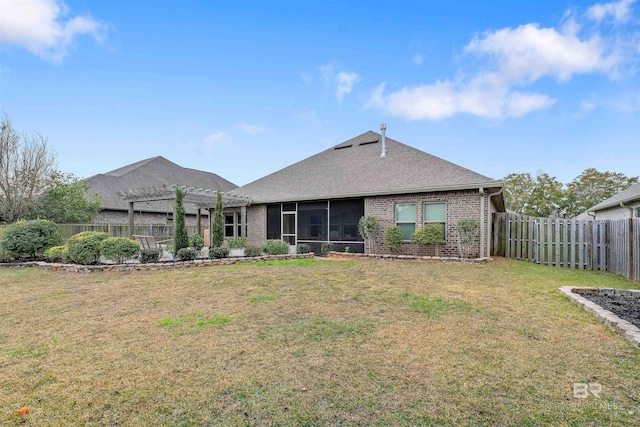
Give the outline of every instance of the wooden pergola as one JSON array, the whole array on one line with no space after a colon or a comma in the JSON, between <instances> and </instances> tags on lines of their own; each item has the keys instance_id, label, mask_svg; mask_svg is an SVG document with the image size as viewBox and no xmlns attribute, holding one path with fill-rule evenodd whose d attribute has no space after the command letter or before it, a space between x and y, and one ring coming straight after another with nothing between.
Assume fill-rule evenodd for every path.
<instances>
[{"instance_id":1,"label":"wooden pergola","mask_svg":"<svg viewBox=\"0 0 640 427\"><path fill-rule=\"evenodd\" d=\"M195 205L197 209L197 233L202 235L201 218L201 212L203 209L209 211L209 237L211 242L211 235L213 227L213 220L217 198L218 191L216 190L174 185L168 186L162 186L132 189L119 193L120 197L129 204L128 210L129 230L129 237L133 237L134 227L134 204L142 202L170 201L176 199L175 188L180 188L184 194L183 203ZM220 192L223 203L223 208L240 208L241 216L240 224L241 226L241 237L246 237L246 209L251 203L251 199L247 197L228 193Z\"/></svg>"}]
</instances>

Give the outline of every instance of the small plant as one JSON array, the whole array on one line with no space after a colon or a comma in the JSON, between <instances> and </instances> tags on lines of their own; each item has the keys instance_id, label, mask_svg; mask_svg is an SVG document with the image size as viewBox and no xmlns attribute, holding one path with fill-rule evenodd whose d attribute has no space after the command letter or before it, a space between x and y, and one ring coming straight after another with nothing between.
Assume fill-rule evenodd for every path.
<instances>
[{"instance_id":1,"label":"small plant","mask_svg":"<svg viewBox=\"0 0 640 427\"><path fill-rule=\"evenodd\" d=\"M246 242L245 238L241 237L235 237L237 238L232 238L228 240L228 245L230 249L241 249L246 247Z\"/></svg>"},{"instance_id":2,"label":"small plant","mask_svg":"<svg viewBox=\"0 0 640 427\"><path fill-rule=\"evenodd\" d=\"M441 224L435 223L425 224L425 225L414 232L411 237L411 241L417 243L425 245L434 244L435 248L436 256L438 256L439 245L444 239L444 235Z\"/></svg>"},{"instance_id":3,"label":"small plant","mask_svg":"<svg viewBox=\"0 0 640 427\"><path fill-rule=\"evenodd\" d=\"M199 234L195 233L190 239L190 244L198 253L204 246L204 238Z\"/></svg>"},{"instance_id":4,"label":"small plant","mask_svg":"<svg viewBox=\"0 0 640 427\"><path fill-rule=\"evenodd\" d=\"M459 253L461 257L470 257L474 244L479 233L480 223L479 219L466 218L458 221L457 227L458 247Z\"/></svg>"},{"instance_id":5,"label":"small plant","mask_svg":"<svg viewBox=\"0 0 640 427\"><path fill-rule=\"evenodd\" d=\"M99 251L102 256L119 264L124 262L125 260L133 258L140 250L140 246L138 242L127 238L119 237L108 237L100 243Z\"/></svg>"},{"instance_id":6,"label":"small plant","mask_svg":"<svg viewBox=\"0 0 640 427\"><path fill-rule=\"evenodd\" d=\"M186 261L195 260L197 255L197 251L193 248L192 247L188 247L186 248L182 248L178 250L177 254L177 258L181 261Z\"/></svg>"},{"instance_id":7,"label":"small plant","mask_svg":"<svg viewBox=\"0 0 640 427\"><path fill-rule=\"evenodd\" d=\"M15 256L27 256L34 257L46 249L53 246L60 245L62 241L57 227L55 223L44 220L35 220L33 221L19 221L8 226L4 232L0 241L0 245L11 254Z\"/></svg>"},{"instance_id":8,"label":"small plant","mask_svg":"<svg viewBox=\"0 0 640 427\"><path fill-rule=\"evenodd\" d=\"M59 262L63 262L63 256L64 250L67 248L64 246L53 246L45 251L43 255L50 262L58 263Z\"/></svg>"},{"instance_id":9,"label":"small plant","mask_svg":"<svg viewBox=\"0 0 640 427\"><path fill-rule=\"evenodd\" d=\"M373 249L372 246L373 242L377 236L379 229L379 224L377 218L373 216L364 216L359 219L358 228L360 234L364 239L367 246L367 251L369 252Z\"/></svg>"},{"instance_id":10,"label":"small plant","mask_svg":"<svg viewBox=\"0 0 640 427\"><path fill-rule=\"evenodd\" d=\"M229 254L229 250L227 248L219 247L214 247L209 249L209 255L210 259L218 259L227 258Z\"/></svg>"},{"instance_id":11,"label":"small plant","mask_svg":"<svg viewBox=\"0 0 640 427\"><path fill-rule=\"evenodd\" d=\"M151 263L157 263L162 255L162 249L158 248L149 248L140 250L139 258L140 262L144 264Z\"/></svg>"},{"instance_id":12,"label":"small plant","mask_svg":"<svg viewBox=\"0 0 640 427\"><path fill-rule=\"evenodd\" d=\"M325 242L321 244L321 253L323 256L327 256L334 248L332 243L330 242Z\"/></svg>"},{"instance_id":13,"label":"small plant","mask_svg":"<svg viewBox=\"0 0 640 427\"><path fill-rule=\"evenodd\" d=\"M258 247L246 247L244 253L246 258L247 257L255 257L262 256L262 249Z\"/></svg>"},{"instance_id":14,"label":"small plant","mask_svg":"<svg viewBox=\"0 0 640 427\"><path fill-rule=\"evenodd\" d=\"M302 243L300 244L298 244L296 248L296 253L299 254L306 254L311 252L311 248L308 244Z\"/></svg>"},{"instance_id":15,"label":"small plant","mask_svg":"<svg viewBox=\"0 0 640 427\"><path fill-rule=\"evenodd\" d=\"M68 258L70 262L87 265L94 264L98 262L100 255L100 243L111 236L109 234L102 232L90 232L88 231L79 233L71 237L67 242L66 246L68 250Z\"/></svg>"},{"instance_id":16,"label":"small plant","mask_svg":"<svg viewBox=\"0 0 640 427\"><path fill-rule=\"evenodd\" d=\"M261 247L262 251L269 255L281 255L289 253L289 245L285 242L281 240L267 240Z\"/></svg>"},{"instance_id":17,"label":"small plant","mask_svg":"<svg viewBox=\"0 0 640 427\"><path fill-rule=\"evenodd\" d=\"M350 253L350 248L349 246L345 246L344 251L346 253Z\"/></svg>"},{"instance_id":18,"label":"small plant","mask_svg":"<svg viewBox=\"0 0 640 427\"><path fill-rule=\"evenodd\" d=\"M397 251L401 249L402 245L403 237L401 227L393 225L395 226L390 226L386 228L385 233L385 244L389 250L393 251Z\"/></svg>"}]
</instances>

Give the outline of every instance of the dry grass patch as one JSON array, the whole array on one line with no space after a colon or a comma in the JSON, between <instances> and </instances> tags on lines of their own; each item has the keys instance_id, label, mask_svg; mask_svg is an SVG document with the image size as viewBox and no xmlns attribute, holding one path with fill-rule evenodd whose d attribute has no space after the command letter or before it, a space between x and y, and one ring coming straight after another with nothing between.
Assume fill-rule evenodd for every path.
<instances>
[{"instance_id":1,"label":"dry grass patch","mask_svg":"<svg viewBox=\"0 0 640 427\"><path fill-rule=\"evenodd\" d=\"M320 425L633 425L640 421L640 353L621 337L557 292L559 285L583 285L631 288L635 285L621 277L599 273L554 269L512 261L478 265L372 260L327 261L310 259L157 272L78 274L35 270L0 270L0 425L20 425L16 410L29 406L28 424L43 426L72 425L114 426L163 425L169 426ZM600 398L574 399L572 386L574 382L603 384Z\"/></svg>"}]
</instances>

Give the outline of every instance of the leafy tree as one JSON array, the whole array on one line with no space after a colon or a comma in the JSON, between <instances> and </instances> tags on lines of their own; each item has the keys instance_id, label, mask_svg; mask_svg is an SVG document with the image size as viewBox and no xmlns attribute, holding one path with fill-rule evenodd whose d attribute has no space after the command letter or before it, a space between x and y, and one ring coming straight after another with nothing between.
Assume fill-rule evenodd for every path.
<instances>
[{"instance_id":1,"label":"leafy tree","mask_svg":"<svg viewBox=\"0 0 640 427\"><path fill-rule=\"evenodd\" d=\"M372 246L373 241L377 236L379 228L379 225L376 217L372 216L364 216L359 219L358 228L360 235L364 238L367 245L367 252L369 252L373 249Z\"/></svg>"},{"instance_id":2,"label":"leafy tree","mask_svg":"<svg viewBox=\"0 0 640 427\"><path fill-rule=\"evenodd\" d=\"M458 221L457 225L458 247L459 253L461 257L471 257L471 251L479 234L480 222L478 219L472 218L463 218Z\"/></svg>"},{"instance_id":3,"label":"leafy tree","mask_svg":"<svg viewBox=\"0 0 640 427\"><path fill-rule=\"evenodd\" d=\"M224 239L224 225L223 204L222 197L220 191L217 194L217 201L215 209L214 218L212 229L212 236L211 247L221 247L223 243Z\"/></svg>"},{"instance_id":4,"label":"leafy tree","mask_svg":"<svg viewBox=\"0 0 640 427\"><path fill-rule=\"evenodd\" d=\"M563 195L563 185L554 177L552 177L546 173L539 171L535 179L528 173L522 173L518 174L514 173L507 175L503 180L505 187L505 202L507 209L520 214L544 217L556 215L559 213Z\"/></svg>"},{"instance_id":5,"label":"leafy tree","mask_svg":"<svg viewBox=\"0 0 640 427\"><path fill-rule=\"evenodd\" d=\"M50 183L50 178L55 165L55 155L48 150L46 140L41 134L37 133L33 136L21 135L13 129L9 119L6 115L0 123L0 221L13 222L18 219L27 217L36 207L37 200L46 190Z\"/></svg>"},{"instance_id":6,"label":"leafy tree","mask_svg":"<svg viewBox=\"0 0 640 427\"><path fill-rule=\"evenodd\" d=\"M638 177L628 177L622 173L606 172L600 172L593 168L588 168L572 181L567 186L563 203L563 216L568 217L572 217L585 211L619 192L624 190L634 184L638 183Z\"/></svg>"},{"instance_id":7,"label":"leafy tree","mask_svg":"<svg viewBox=\"0 0 640 427\"><path fill-rule=\"evenodd\" d=\"M174 250L176 254L181 249L189 246L188 234L185 221L185 211L183 202L184 192L178 187L176 187L175 192L176 196L175 207L175 213L174 217L175 221L174 236Z\"/></svg>"},{"instance_id":8,"label":"leafy tree","mask_svg":"<svg viewBox=\"0 0 640 427\"><path fill-rule=\"evenodd\" d=\"M100 209L100 201L97 194L87 195L89 188L88 183L69 173L65 174L58 171L54 171L51 178L52 185L42 196L38 201L35 214L38 218L47 219L59 223L88 223L93 221Z\"/></svg>"}]
</instances>

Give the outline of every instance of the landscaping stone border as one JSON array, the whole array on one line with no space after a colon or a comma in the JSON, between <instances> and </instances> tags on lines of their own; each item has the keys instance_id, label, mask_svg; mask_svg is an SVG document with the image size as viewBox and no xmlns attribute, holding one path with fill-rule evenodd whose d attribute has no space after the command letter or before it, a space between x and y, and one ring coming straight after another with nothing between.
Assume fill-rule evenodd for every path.
<instances>
[{"instance_id":1,"label":"landscaping stone border","mask_svg":"<svg viewBox=\"0 0 640 427\"><path fill-rule=\"evenodd\" d=\"M629 290L609 288L579 287L567 286L559 287L559 291L568 297L575 303L583 307L585 311L591 312L611 328L621 334L635 346L640 348L640 329L631 323L622 319L613 313L603 308L597 304L581 296L580 294L605 295L620 295L634 297L640 299L640 290Z\"/></svg>"},{"instance_id":2,"label":"landscaping stone border","mask_svg":"<svg viewBox=\"0 0 640 427\"><path fill-rule=\"evenodd\" d=\"M331 258L369 258L395 260L409 260L432 261L457 262L467 263L484 264L493 262L493 259L488 257L480 258L470 258L448 257L424 256L402 255L374 254L352 253L331 251L327 256Z\"/></svg>"},{"instance_id":3,"label":"landscaping stone border","mask_svg":"<svg viewBox=\"0 0 640 427\"><path fill-rule=\"evenodd\" d=\"M92 265L64 264L40 262L8 263L0 263L0 268L21 268L38 267L46 270L85 273L115 271L141 271L172 270L182 268L199 267L221 265L228 265L276 260L301 259L314 257L313 253L306 254L269 255L256 257L231 258L213 259L199 259L191 261L184 261L153 263L144 264L140 263L118 264Z\"/></svg>"}]
</instances>

